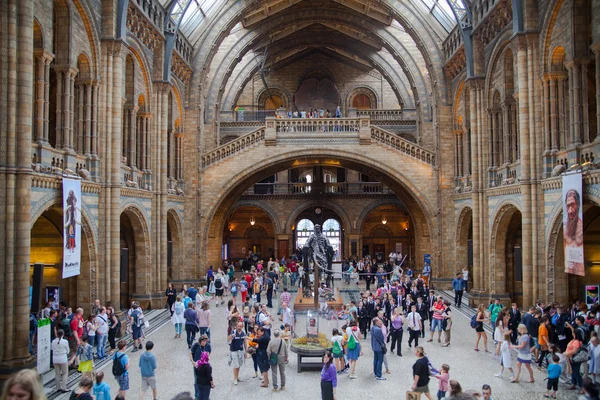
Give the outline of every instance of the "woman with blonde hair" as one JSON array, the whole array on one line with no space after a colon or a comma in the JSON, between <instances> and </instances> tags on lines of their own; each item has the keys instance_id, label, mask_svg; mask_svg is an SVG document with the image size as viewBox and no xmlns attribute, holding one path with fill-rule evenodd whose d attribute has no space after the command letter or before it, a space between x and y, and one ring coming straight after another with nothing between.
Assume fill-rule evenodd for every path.
<instances>
[{"instance_id":1,"label":"woman with blonde hair","mask_svg":"<svg viewBox=\"0 0 600 400\"><path fill-rule=\"evenodd\" d=\"M486 313L486 309L484 305L480 304L477 311L476 318L477 325L475 329L477 333L477 339L474 351L479 351L479 343L481 338L483 338L485 353L489 353L487 345L487 335L484 329L483 324L484 322L489 320Z\"/></svg>"},{"instance_id":2,"label":"woman with blonde hair","mask_svg":"<svg viewBox=\"0 0 600 400\"><path fill-rule=\"evenodd\" d=\"M4 384L1 400L17 399L22 400L46 400L39 374L34 369L25 369L12 374Z\"/></svg>"},{"instance_id":3,"label":"woman with blonde hair","mask_svg":"<svg viewBox=\"0 0 600 400\"><path fill-rule=\"evenodd\" d=\"M518 345L510 345L510 348L518 350L516 373L515 377L510 382L517 383L519 379L522 364L525 365L529 373L530 378L528 383L534 383L533 370L532 372L531 363L532 357L530 347L530 337L528 334L527 327L523 324L519 324L517 330L520 335L518 339Z\"/></svg>"}]
</instances>

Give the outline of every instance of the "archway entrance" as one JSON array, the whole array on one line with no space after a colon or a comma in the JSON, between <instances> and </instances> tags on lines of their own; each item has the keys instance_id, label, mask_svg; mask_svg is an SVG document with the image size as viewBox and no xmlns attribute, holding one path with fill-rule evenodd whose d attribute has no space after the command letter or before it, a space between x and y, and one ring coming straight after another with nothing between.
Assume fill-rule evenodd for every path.
<instances>
[{"instance_id":1,"label":"archway entrance","mask_svg":"<svg viewBox=\"0 0 600 400\"><path fill-rule=\"evenodd\" d=\"M94 299L90 298L97 292L91 290L92 283L90 277L90 262L93 255L90 251L90 240L88 232L87 220L82 216L82 225L87 229L82 229L80 249L81 251L80 274L66 279L62 279L63 247L63 212L61 206L55 205L44 212L34 223L31 230L30 273L30 285L34 291L41 290L40 304L31 304L33 310L43 308L46 301L54 293L58 294L57 302L65 302L73 308L82 307L86 312L90 310L91 304ZM34 279L35 264L41 265L41 280Z\"/></svg>"},{"instance_id":2,"label":"archway entrance","mask_svg":"<svg viewBox=\"0 0 600 400\"><path fill-rule=\"evenodd\" d=\"M569 304L577 300L585 300L586 292L586 285L600 285L600 207L594 203L584 202L584 209L583 217L584 229L584 276L579 276L565 273L565 261L563 244L564 238L562 220L562 212L558 215L553 228L557 233L555 243L548 244L554 247L554 252L551 253L554 259L554 266L553 270L555 275L554 287L549 290L549 301L555 301L566 304Z\"/></svg>"},{"instance_id":3,"label":"archway entrance","mask_svg":"<svg viewBox=\"0 0 600 400\"><path fill-rule=\"evenodd\" d=\"M508 295L512 302L516 302L519 307L523 307L528 305L523 305L523 276L522 253L522 216L520 211L513 205L507 204L501 208L497 215L493 235L495 241L491 243L492 247L491 254L491 260L489 273L491 277L490 287L491 295L501 297ZM484 270L484 277L487 276L485 269Z\"/></svg>"},{"instance_id":4,"label":"archway entrance","mask_svg":"<svg viewBox=\"0 0 600 400\"><path fill-rule=\"evenodd\" d=\"M473 276L472 272L473 258L473 231L472 208L465 208L459 216L459 223L457 229L456 254L456 264L455 268L456 272L461 271L466 266L469 271L469 287L472 288L472 282Z\"/></svg>"},{"instance_id":5,"label":"archway entrance","mask_svg":"<svg viewBox=\"0 0 600 400\"><path fill-rule=\"evenodd\" d=\"M183 279L182 275L184 266L183 256L184 252L183 250L179 217L177 215L175 211L171 210L167 214L167 280L169 281L173 279Z\"/></svg>"},{"instance_id":6,"label":"archway entrance","mask_svg":"<svg viewBox=\"0 0 600 400\"><path fill-rule=\"evenodd\" d=\"M343 227L340 216L331 208L323 206L309 207L300 212L292 228L293 232L293 242L296 249L301 249L305 244L308 239L314 232L314 225L319 224L323 233L328 239L334 250L334 261L338 261L342 259L344 255L344 231L345 227Z\"/></svg>"},{"instance_id":7,"label":"archway entrance","mask_svg":"<svg viewBox=\"0 0 600 400\"><path fill-rule=\"evenodd\" d=\"M151 290L152 272L149 270L147 256L151 255L148 246L148 232L147 227L139 211L133 208L129 208L121 213L120 220L120 243L121 247L120 268L120 302L122 310L128 308L135 294L150 294Z\"/></svg>"},{"instance_id":8,"label":"archway entrance","mask_svg":"<svg viewBox=\"0 0 600 400\"><path fill-rule=\"evenodd\" d=\"M275 256L274 252L275 230L273 222L268 214L262 208L251 206L242 206L233 211L229 217L223 229L223 258L233 260L240 260L247 259L250 252L256 254L265 261Z\"/></svg>"},{"instance_id":9,"label":"archway entrance","mask_svg":"<svg viewBox=\"0 0 600 400\"><path fill-rule=\"evenodd\" d=\"M370 211L362 223L361 229L362 237L362 256L371 255L374 259L387 260L388 256L391 252L399 253L406 257L403 265L410 265L414 267L416 262L415 255L415 236L414 227L410 215L407 210L397 205L388 204L377 207Z\"/></svg>"}]
</instances>

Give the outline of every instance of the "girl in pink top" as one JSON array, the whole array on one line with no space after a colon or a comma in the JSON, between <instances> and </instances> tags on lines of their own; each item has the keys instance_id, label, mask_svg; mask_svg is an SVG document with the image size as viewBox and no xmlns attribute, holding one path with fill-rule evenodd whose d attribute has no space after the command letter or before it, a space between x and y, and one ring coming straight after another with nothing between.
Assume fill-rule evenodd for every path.
<instances>
[{"instance_id":1,"label":"girl in pink top","mask_svg":"<svg viewBox=\"0 0 600 400\"><path fill-rule=\"evenodd\" d=\"M440 373L437 375L435 375L435 378L439 380L439 387L437 395L437 399L440 400L446 396L446 392L448 391L449 381L449 367L447 364L443 364Z\"/></svg>"}]
</instances>

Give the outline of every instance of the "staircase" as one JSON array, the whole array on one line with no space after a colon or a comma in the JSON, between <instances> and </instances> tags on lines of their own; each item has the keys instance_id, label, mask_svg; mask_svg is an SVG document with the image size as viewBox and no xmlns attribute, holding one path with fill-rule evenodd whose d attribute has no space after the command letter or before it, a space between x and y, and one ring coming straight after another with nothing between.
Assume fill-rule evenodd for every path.
<instances>
[{"instance_id":1,"label":"staircase","mask_svg":"<svg viewBox=\"0 0 600 400\"><path fill-rule=\"evenodd\" d=\"M454 306L454 291L436 290L436 296L442 296L444 299L450 301L451 309L454 314L459 313L465 316L470 320L476 313L476 309L469 306L470 302L470 296L467 291L463 295L462 302L462 306L459 308ZM493 332L490 323L484 323L484 329L489 333L493 335Z\"/></svg>"},{"instance_id":2,"label":"staircase","mask_svg":"<svg viewBox=\"0 0 600 400\"><path fill-rule=\"evenodd\" d=\"M169 311L165 309L153 310L145 312L145 316L151 326L143 331L146 338L171 320ZM55 387L54 370L52 369L41 376L44 383L44 391L48 400L58 399L62 396L68 396L68 394L63 394L57 391ZM75 370L69 370L69 374L67 386L69 390L75 389L79 383L82 374ZM98 371L113 362L110 356L100 361L94 361L94 370ZM127 334L117 340L123 340L127 341L126 351L133 349L133 341L130 334ZM106 354L110 352L110 348L107 344L106 350ZM122 322L123 326L126 323Z\"/></svg>"}]
</instances>

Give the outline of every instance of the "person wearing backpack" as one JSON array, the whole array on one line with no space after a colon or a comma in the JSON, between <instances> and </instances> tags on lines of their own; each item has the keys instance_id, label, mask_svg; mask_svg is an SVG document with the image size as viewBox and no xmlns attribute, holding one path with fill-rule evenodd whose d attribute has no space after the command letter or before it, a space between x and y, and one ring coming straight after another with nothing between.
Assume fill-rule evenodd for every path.
<instances>
[{"instance_id":1,"label":"person wearing backpack","mask_svg":"<svg viewBox=\"0 0 600 400\"><path fill-rule=\"evenodd\" d=\"M270 362L272 375L273 391L276 392L280 389L284 392L286 383L285 366L288 361L288 349L281 337L281 333L279 329L275 329L273 332L273 338L269 343L267 350L267 356ZM281 386L278 388L278 373L281 379Z\"/></svg>"},{"instance_id":2,"label":"person wearing backpack","mask_svg":"<svg viewBox=\"0 0 600 400\"><path fill-rule=\"evenodd\" d=\"M136 352L142 349L142 341L144 320L144 316L142 311L137 302L134 302L130 316L130 322L132 330L132 337L134 341L134 347L132 352Z\"/></svg>"},{"instance_id":3,"label":"person wearing backpack","mask_svg":"<svg viewBox=\"0 0 600 400\"><path fill-rule=\"evenodd\" d=\"M112 371L119 385L119 389L118 394L123 396L125 398L127 389L129 391L129 377L128 373L129 365L129 359L125 352L126 342L125 340L120 340L117 345L118 350L113 356L113 360Z\"/></svg>"},{"instance_id":4,"label":"person wearing backpack","mask_svg":"<svg viewBox=\"0 0 600 400\"><path fill-rule=\"evenodd\" d=\"M183 302L181 301L181 297L177 295L176 299L171 308L172 315L171 319L175 329L175 338L180 338L182 333L183 325L185 321L184 318L185 307Z\"/></svg>"},{"instance_id":5,"label":"person wearing backpack","mask_svg":"<svg viewBox=\"0 0 600 400\"><path fill-rule=\"evenodd\" d=\"M343 336L341 336L339 330L335 327L332 332L332 336L330 340L333 344L332 349L332 353L336 367L337 373L341 373L344 369L344 357L343 340Z\"/></svg>"},{"instance_id":6,"label":"person wearing backpack","mask_svg":"<svg viewBox=\"0 0 600 400\"><path fill-rule=\"evenodd\" d=\"M220 271L215 275L214 284L216 300L216 305L218 308L219 304L219 300L221 305L224 303L223 297L224 289L224 280L223 276Z\"/></svg>"},{"instance_id":7,"label":"person wearing backpack","mask_svg":"<svg viewBox=\"0 0 600 400\"><path fill-rule=\"evenodd\" d=\"M356 379L357 377L355 374L356 365L357 361L362 354L360 340L363 338L358 328L356 321L351 321L346 329L346 333L348 338L346 345L347 351L347 357L350 364L350 372L349 379Z\"/></svg>"}]
</instances>

